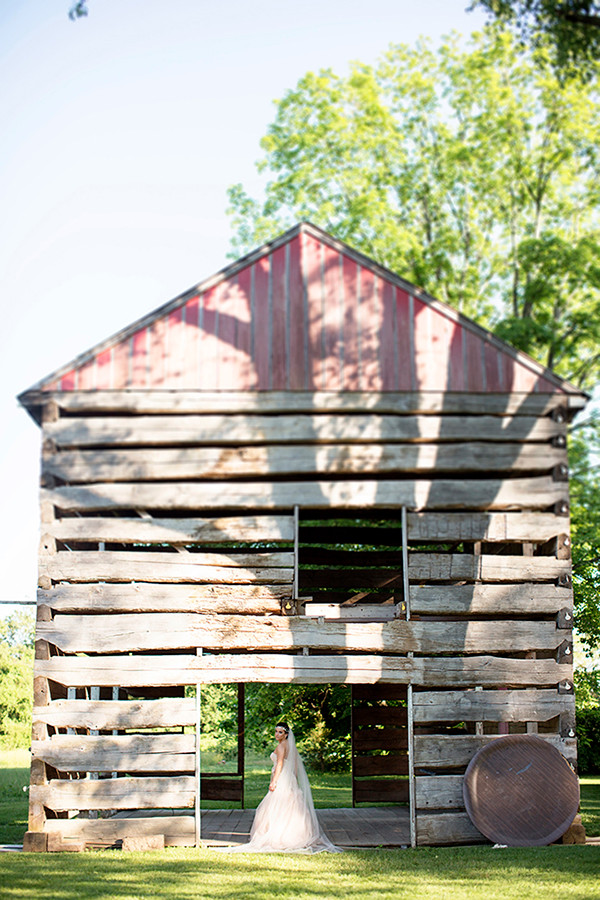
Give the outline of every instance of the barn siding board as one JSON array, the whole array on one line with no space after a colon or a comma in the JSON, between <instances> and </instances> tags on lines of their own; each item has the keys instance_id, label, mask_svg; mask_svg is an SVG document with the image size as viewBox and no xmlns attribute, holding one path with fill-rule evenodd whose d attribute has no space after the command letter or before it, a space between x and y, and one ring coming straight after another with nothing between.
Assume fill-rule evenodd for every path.
<instances>
[{"instance_id":1,"label":"barn siding board","mask_svg":"<svg viewBox=\"0 0 600 900\"><path fill-rule=\"evenodd\" d=\"M556 614L562 609L572 609L573 601L572 590L552 584L528 583L519 583L512 584L492 584L410 585L410 601L411 609L415 614L434 615L446 614L463 615L496 615L533 614L537 615Z\"/></svg>"},{"instance_id":2,"label":"barn siding board","mask_svg":"<svg viewBox=\"0 0 600 900\"><path fill-rule=\"evenodd\" d=\"M464 769L479 750L498 737L498 734L484 735L415 735L414 742L414 764L416 768L435 768L450 769L459 767ZM576 740L572 738L564 738L557 734L538 734L538 737L554 745L569 762L574 763L576 759Z\"/></svg>"},{"instance_id":3,"label":"barn siding board","mask_svg":"<svg viewBox=\"0 0 600 900\"><path fill-rule=\"evenodd\" d=\"M273 585L247 584L174 584L137 582L133 584L115 583L60 583L48 589L38 589L38 604L47 606L55 611L70 612L182 612L271 615L280 613L282 604L292 598L292 584Z\"/></svg>"},{"instance_id":4,"label":"barn siding board","mask_svg":"<svg viewBox=\"0 0 600 900\"><path fill-rule=\"evenodd\" d=\"M386 654L415 652L420 653L461 652L467 653L522 652L530 650L556 650L564 640L566 632L557 629L554 622L465 622L443 623L395 620L385 623L330 621L322 623L305 617L216 616L181 613L124 614L118 615L55 615L51 622L38 623L38 635L65 652L125 652L167 649L175 650L198 646L213 650L292 650L298 646L321 651L329 650ZM448 696L458 709L468 708L469 696L463 697ZM484 699L509 704L514 697Z\"/></svg>"},{"instance_id":5,"label":"barn siding board","mask_svg":"<svg viewBox=\"0 0 600 900\"><path fill-rule=\"evenodd\" d=\"M462 809L462 772L476 751L498 732L535 727L574 762L571 609L566 424L586 401L581 392L441 303L310 225L302 225L104 342L26 392L20 399L43 424L42 512L31 809L33 829L108 843L137 828L140 834L164 833L167 843L194 843L193 816L111 820L45 819L48 810L192 806L196 791L194 735L178 733L195 725L195 703L182 697L186 685L245 682L412 686L411 727L396 727L396 710L387 710L383 729L372 726L368 709L353 732L361 753L390 749L396 775L408 773L409 730L415 783L416 843L470 842L482 839ZM360 757L363 800L380 791L381 757ZM373 549L329 551L334 520L337 540ZM107 779L68 777L83 772L134 775ZM401 553L403 519L407 524L407 566ZM410 794L404 780L394 788L402 801ZM447 725L460 722L464 731L449 733ZM67 777L48 780L53 767ZM152 737L131 732L158 728ZM128 734L63 733L71 730Z\"/></svg>"},{"instance_id":6,"label":"barn siding board","mask_svg":"<svg viewBox=\"0 0 600 900\"><path fill-rule=\"evenodd\" d=\"M222 484L209 482L141 483L99 483L82 486L63 486L52 489L43 489L40 493L41 502L48 502L63 510L86 512L138 508L187 511L228 509L232 511L252 509L259 511L287 510L301 504L314 509L395 509L408 506L414 509L485 509L498 510L519 508L542 509L567 500L567 486L548 477L477 481L442 479L435 482L435 496L431 491L431 482L427 480L333 481L258 483L229 482L225 491Z\"/></svg>"},{"instance_id":7,"label":"barn siding board","mask_svg":"<svg viewBox=\"0 0 600 900\"><path fill-rule=\"evenodd\" d=\"M71 484L103 481L220 479L258 476L341 473L355 474L401 473L426 474L434 466L445 473L502 472L548 473L555 466L565 462L563 449L548 447L542 455L536 445L507 444L496 446L480 442L471 444L427 444L409 445L389 444L355 445L342 443L316 448L310 445L275 445L256 447L154 449L64 450L44 457L42 470L44 475L51 475Z\"/></svg>"},{"instance_id":8,"label":"barn siding board","mask_svg":"<svg viewBox=\"0 0 600 900\"><path fill-rule=\"evenodd\" d=\"M220 415L138 416L133 420L121 417L60 418L46 427L47 436L60 448L96 445L128 445L151 446L187 444L201 446L205 444L288 444L308 442L326 443L347 442L370 443L397 442L480 441L484 435L487 442L548 442L566 435L566 426L549 418L520 416L508 421L506 417L438 415L414 416L391 416L355 413L348 415L333 415L329 414L264 416L258 415Z\"/></svg>"},{"instance_id":9,"label":"barn siding board","mask_svg":"<svg viewBox=\"0 0 600 900\"><path fill-rule=\"evenodd\" d=\"M98 700L66 699L53 700L44 706L34 706L33 713L34 722L44 723L55 728L79 728L91 730L166 728L193 726L196 720L196 706L195 699L169 698L157 700ZM86 740L87 735L69 736L74 742ZM52 743L53 737L48 741L39 741L39 749ZM56 739L62 740L62 736L56 735Z\"/></svg>"},{"instance_id":10,"label":"barn siding board","mask_svg":"<svg viewBox=\"0 0 600 900\"><path fill-rule=\"evenodd\" d=\"M38 660L35 667L38 675L65 685L85 687L90 684L104 686L174 686L201 683L233 683L238 682L368 684L379 683L430 686L445 684L451 687L469 687L476 685L507 687L516 686L546 687L571 682L572 666L545 659L512 659L493 656L453 657L374 657L369 655L303 656L258 653L254 654L225 654L198 656L186 654L158 655L54 656L47 660Z\"/></svg>"},{"instance_id":11,"label":"barn siding board","mask_svg":"<svg viewBox=\"0 0 600 900\"><path fill-rule=\"evenodd\" d=\"M58 834L69 840L82 839L93 846L110 845L127 837L140 836L164 835L165 846L193 845L195 841L195 823L193 814L170 816L142 817L99 819L90 819L80 818L47 820L47 834Z\"/></svg>"},{"instance_id":12,"label":"barn siding board","mask_svg":"<svg viewBox=\"0 0 600 900\"><path fill-rule=\"evenodd\" d=\"M75 391L60 391L55 384L52 390L31 389L20 396L23 402L32 407L54 401L60 409L72 414L96 413L115 414L129 413L135 416L145 414L182 414L287 413L340 412L405 415L438 413L467 415L522 416L547 416L556 410L565 409L567 416L583 407L586 402L578 395L509 393L501 394L444 390L395 392L356 392L324 390L287 392L283 391L238 390L223 392L212 390L177 391L165 389L120 391L116 390L94 391L83 389ZM503 424L501 420L498 424L502 430Z\"/></svg>"},{"instance_id":13,"label":"barn siding board","mask_svg":"<svg viewBox=\"0 0 600 900\"><path fill-rule=\"evenodd\" d=\"M291 543L294 538L294 521L292 516L264 516L218 517L214 519L200 518L154 518L74 517L58 519L43 525L47 534L63 542L96 541L126 543L206 545L233 541L238 543L262 541Z\"/></svg>"}]
</instances>

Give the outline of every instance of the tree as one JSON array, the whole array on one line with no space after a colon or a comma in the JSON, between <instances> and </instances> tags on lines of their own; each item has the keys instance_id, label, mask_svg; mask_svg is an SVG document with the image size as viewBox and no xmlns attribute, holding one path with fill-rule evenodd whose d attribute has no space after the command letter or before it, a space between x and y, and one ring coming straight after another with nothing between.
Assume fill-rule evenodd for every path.
<instances>
[{"instance_id":1,"label":"tree","mask_svg":"<svg viewBox=\"0 0 600 900\"><path fill-rule=\"evenodd\" d=\"M600 371L600 224L598 216L600 111L593 85L560 84L551 70L539 68L532 56L521 51L508 34L489 29L462 51L454 39L447 39L436 54L425 44L392 47L376 67L355 63L345 79L328 70L307 74L278 102L276 116L261 143L264 152L257 169L268 176L263 200L252 199L239 184L230 189L230 210L235 228L234 253L245 252L300 219L309 219L509 339L512 343L581 385L594 384Z\"/></svg>"},{"instance_id":2,"label":"tree","mask_svg":"<svg viewBox=\"0 0 600 900\"><path fill-rule=\"evenodd\" d=\"M0 747L5 749L23 747L28 747L31 739L31 717L33 686L33 659L34 619L32 615L21 612L12 615L0 622Z\"/></svg>"},{"instance_id":3,"label":"tree","mask_svg":"<svg viewBox=\"0 0 600 900\"><path fill-rule=\"evenodd\" d=\"M598 462L600 447L600 415L592 415L573 427L571 431L569 453L571 509L571 533L573 545L573 574L575 598L575 626L581 639L584 651L591 655L600 648L600 607L598 600L600 593L600 466Z\"/></svg>"},{"instance_id":4,"label":"tree","mask_svg":"<svg viewBox=\"0 0 600 900\"><path fill-rule=\"evenodd\" d=\"M473 0L469 9L482 6L489 12L491 17L517 34L522 43L534 47L549 43L552 48L552 62L560 78L575 78L586 80L594 77L597 73L596 62L600 55L600 4L591 0Z\"/></svg>"},{"instance_id":5,"label":"tree","mask_svg":"<svg viewBox=\"0 0 600 900\"><path fill-rule=\"evenodd\" d=\"M88 16L89 11L87 7L87 0L76 0L71 7L68 14L70 19L73 21L77 20L79 18Z\"/></svg>"}]
</instances>

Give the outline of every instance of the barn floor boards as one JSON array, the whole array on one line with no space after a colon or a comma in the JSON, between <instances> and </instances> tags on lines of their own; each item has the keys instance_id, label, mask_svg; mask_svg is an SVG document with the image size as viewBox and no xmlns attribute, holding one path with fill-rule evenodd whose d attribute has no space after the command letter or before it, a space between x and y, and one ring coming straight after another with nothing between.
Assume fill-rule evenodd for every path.
<instances>
[{"instance_id":1,"label":"barn floor boards","mask_svg":"<svg viewBox=\"0 0 600 900\"><path fill-rule=\"evenodd\" d=\"M387 847L408 846L410 842L408 809L400 807L380 807L376 808L317 809L317 815L322 828L333 843L340 847ZM211 810L202 812L201 836L204 846L235 845L247 843L255 810Z\"/></svg>"}]
</instances>

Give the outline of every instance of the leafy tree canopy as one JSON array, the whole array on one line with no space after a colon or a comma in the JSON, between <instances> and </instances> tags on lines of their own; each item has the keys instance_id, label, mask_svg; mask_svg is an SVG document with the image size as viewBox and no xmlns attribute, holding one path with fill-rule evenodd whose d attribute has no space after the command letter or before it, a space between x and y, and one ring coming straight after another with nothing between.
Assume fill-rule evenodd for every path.
<instances>
[{"instance_id":1,"label":"leafy tree canopy","mask_svg":"<svg viewBox=\"0 0 600 900\"><path fill-rule=\"evenodd\" d=\"M600 170L600 105L593 85L560 84L555 75L518 47L508 33L492 29L473 37L465 50L451 37L434 53L424 41L415 47L393 46L375 67L355 63L345 78L328 70L307 74L278 103L275 117L261 143L263 154L257 167L267 178L263 199L251 198L239 183L230 189L230 209L235 230L234 255L246 252L303 218L310 220L492 329L558 372L584 386L597 382L600 366Z\"/></svg>"},{"instance_id":2,"label":"leafy tree canopy","mask_svg":"<svg viewBox=\"0 0 600 900\"><path fill-rule=\"evenodd\" d=\"M534 47L546 42L550 45L553 66L560 77L587 80L597 75L596 62L600 56L600 4L591 0L473 0L469 9L484 7L493 19L510 28L518 36L522 43Z\"/></svg>"},{"instance_id":3,"label":"leafy tree canopy","mask_svg":"<svg viewBox=\"0 0 600 900\"><path fill-rule=\"evenodd\" d=\"M31 613L18 612L0 621L0 748L28 747L31 739L31 716L33 685L33 661L34 617Z\"/></svg>"}]
</instances>

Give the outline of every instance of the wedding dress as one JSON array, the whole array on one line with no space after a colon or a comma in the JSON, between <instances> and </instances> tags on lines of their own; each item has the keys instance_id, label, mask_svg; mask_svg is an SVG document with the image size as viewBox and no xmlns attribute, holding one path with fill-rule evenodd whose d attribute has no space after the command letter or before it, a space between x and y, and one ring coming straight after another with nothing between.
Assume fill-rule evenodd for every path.
<instances>
[{"instance_id":1,"label":"wedding dress","mask_svg":"<svg viewBox=\"0 0 600 900\"><path fill-rule=\"evenodd\" d=\"M310 786L303 762L298 753L291 728L286 739L288 754L284 761L275 790L269 791L257 808L251 830L249 843L227 849L242 852L292 852L315 853L324 851L341 852L320 829L313 802ZM270 757L275 770L276 755L273 751Z\"/></svg>"}]
</instances>

